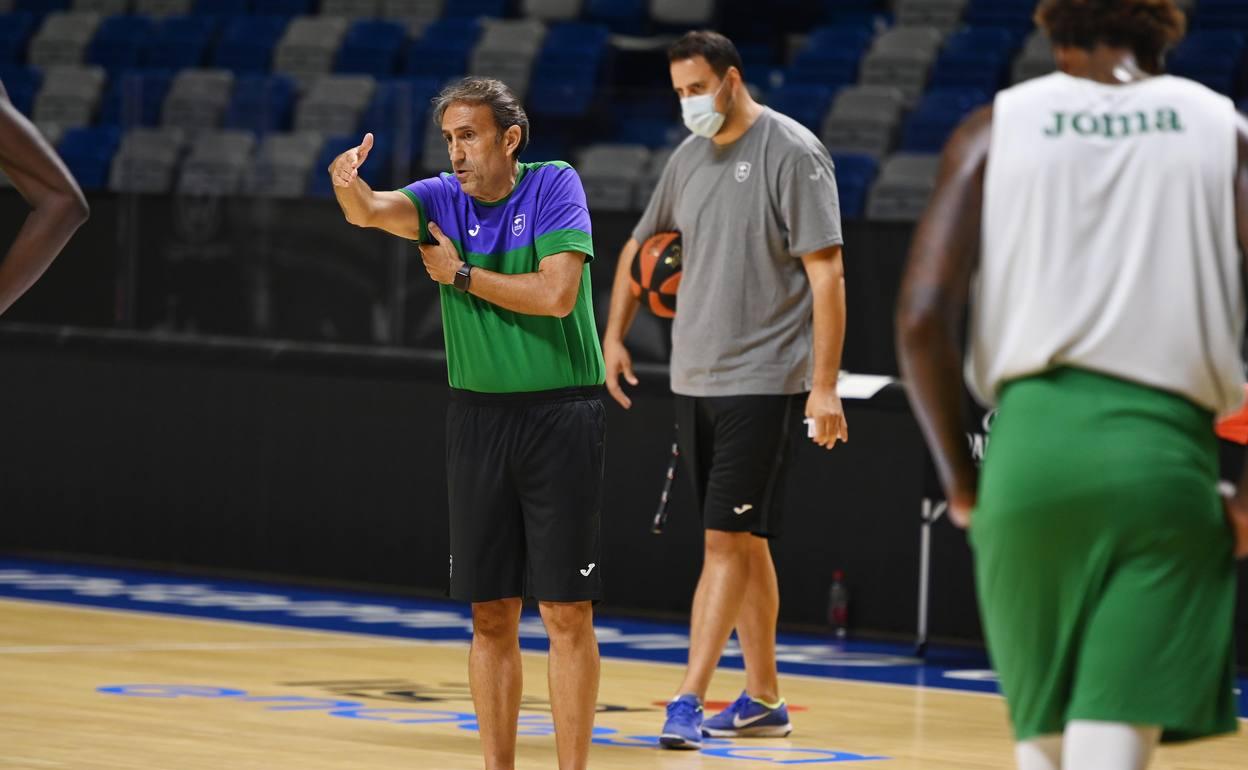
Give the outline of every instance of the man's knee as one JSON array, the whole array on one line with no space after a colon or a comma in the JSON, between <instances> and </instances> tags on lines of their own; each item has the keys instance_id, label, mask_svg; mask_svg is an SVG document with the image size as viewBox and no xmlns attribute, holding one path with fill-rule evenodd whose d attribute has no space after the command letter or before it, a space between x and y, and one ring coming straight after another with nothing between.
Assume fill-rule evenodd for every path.
<instances>
[{"instance_id":1,"label":"man's knee","mask_svg":"<svg viewBox=\"0 0 1248 770\"><path fill-rule=\"evenodd\" d=\"M549 637L553 640L565 640L572 641L593 636L592 613L592 602L539 602L539 609Z\"/></svg>"},{"instance_id":2,"label":"man's knee","mask_svg":"<svg viewBox=\"0 0 1248 770\"><path fill-rule=\"evenodd\" d=\"M733 561L747 564L753 547L752 541L757 539L749 532L736 532L708 529L705 533L705 561Z\"/></svg>"},{"instance_id":3,"label":"man's knee","mask_svg":"<svg viewBox=\"0 0 1248 770\"><path fill-rule=\"evenodd\" d=\"M518 597L492 601L473 603L472 608L474 637L492 640L505 640L517 636L522 602Z\"/></svg>"}]
</instances>

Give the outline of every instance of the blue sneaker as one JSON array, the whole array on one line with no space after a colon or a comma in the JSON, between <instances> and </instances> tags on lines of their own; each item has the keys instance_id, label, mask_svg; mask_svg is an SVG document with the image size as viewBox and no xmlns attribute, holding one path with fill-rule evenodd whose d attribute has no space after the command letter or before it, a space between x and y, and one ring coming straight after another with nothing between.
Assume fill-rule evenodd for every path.
<instances>
[{"instance_id":1,"label":"blue sneaker","mask_svg":"<svg viewBox=\"0 0 1248 770\"><path fill-rule=\"evenodd\" d=\"M700 749L702 745L702 729L703 707L697 696L692 694L683 694L668 703L666 710L667 718L659 739L661 746L671 749Z\"/></svg>"},{"instance_id":2,"label":"blue sneaker","mask_svg":"<svg viewBox=\"0 0 1248 770\"><path fill-rule=\"evenodd\" d=\"M783 698L774 709L761 701L750 697L746 692L742 692L739 698L725 710L709 719L703 724L702 731L705 736L730 738L737 737L787 737L792 731L787 708Z\"/></svg>"}]
</instances>

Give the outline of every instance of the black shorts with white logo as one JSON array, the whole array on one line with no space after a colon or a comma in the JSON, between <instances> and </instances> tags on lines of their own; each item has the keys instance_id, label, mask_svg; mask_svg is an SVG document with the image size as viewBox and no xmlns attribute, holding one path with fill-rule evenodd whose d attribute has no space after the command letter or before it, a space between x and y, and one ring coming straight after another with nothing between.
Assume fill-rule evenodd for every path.
<instances>
[{"instance_id":1,"label":"black shorts with white logo","mask_svg":"<svg viewBox=\"0 0 1248 770\"><path fill-rule=\"evenodd\" d=\"M691 480L706 529L752 533L762 537L777 537L781 532L784 474L790 451L793 425L801 425L802 397L794 395L757 395L714 397L692 397L676 394L675 401L679 446L684 466Z\"/></svg>"},{"instance_id":2,"label":"black shorts with white logo","mask_svg":"<svg viewBox=\"0 0 1248 770\"><path fill-rule=\"evenodd\" d=\"M461 601L477 602L524 596L557 603L601 599L600 514L605 442L605 413L596 388L570 388L532 393L487 394L452 389L447 415L447 457L451 555L449 596Z\"/></svg>"}]
</instances>

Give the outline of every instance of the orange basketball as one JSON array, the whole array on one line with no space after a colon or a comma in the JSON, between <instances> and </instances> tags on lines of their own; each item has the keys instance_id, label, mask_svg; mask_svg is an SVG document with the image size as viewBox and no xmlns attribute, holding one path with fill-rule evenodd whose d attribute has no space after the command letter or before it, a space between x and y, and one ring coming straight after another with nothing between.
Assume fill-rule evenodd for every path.
<instances>
[{"instance_id":1,"label":"orange basketball","mask_svg":"<svg viewBox=\"0 0 1248 770\"><path fill-rule=\"evenodd\" d=\"M677 232L662 232L649 237L642 246L632 264L630 273L632 294L657 317L673 318L676 311L676 296L681 277L682 261L681 235Z\"/></svg>"}]
</instances>

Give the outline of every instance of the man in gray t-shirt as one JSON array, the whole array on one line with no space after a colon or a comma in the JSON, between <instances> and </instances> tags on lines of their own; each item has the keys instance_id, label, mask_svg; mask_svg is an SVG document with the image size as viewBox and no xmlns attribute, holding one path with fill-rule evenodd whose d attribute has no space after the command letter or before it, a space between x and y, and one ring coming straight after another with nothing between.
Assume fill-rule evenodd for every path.
<instances>
[{"instance_id":1,"label":"man in gray t-shirt","mask_svg":"<svg viewBox=\"0 0 1248 770\"><path fill-rule=\"evenodd\" d=\"M695 487L706 531L703 569L693 601L689 663L684 679L669 707L660 742L668 748L700 748L702 737L783 736L791 731L787 709L779 695L775 656L778 587L767 539L779 535L782 470L798 400L804 397L809 437L828 449L848 435L837 387L845 320L839 205L832 161L819 141L800 123L754 102L743 83L741 59L731 41L717 33L703 31L686 34L668 51L672 81L691 135L675 150L647 207L619 259L603 346L609 392L626 409L631 403L618 378L637 384L623 341L639 305L629 289L629 270L641 243L658 232L681 232L683 269L673 330L671 386L675 395L680 451ZM701 705L724 646L735 626L746 662L747 690L725 711L703 722Z\"/></svg>"}]
</instances>

